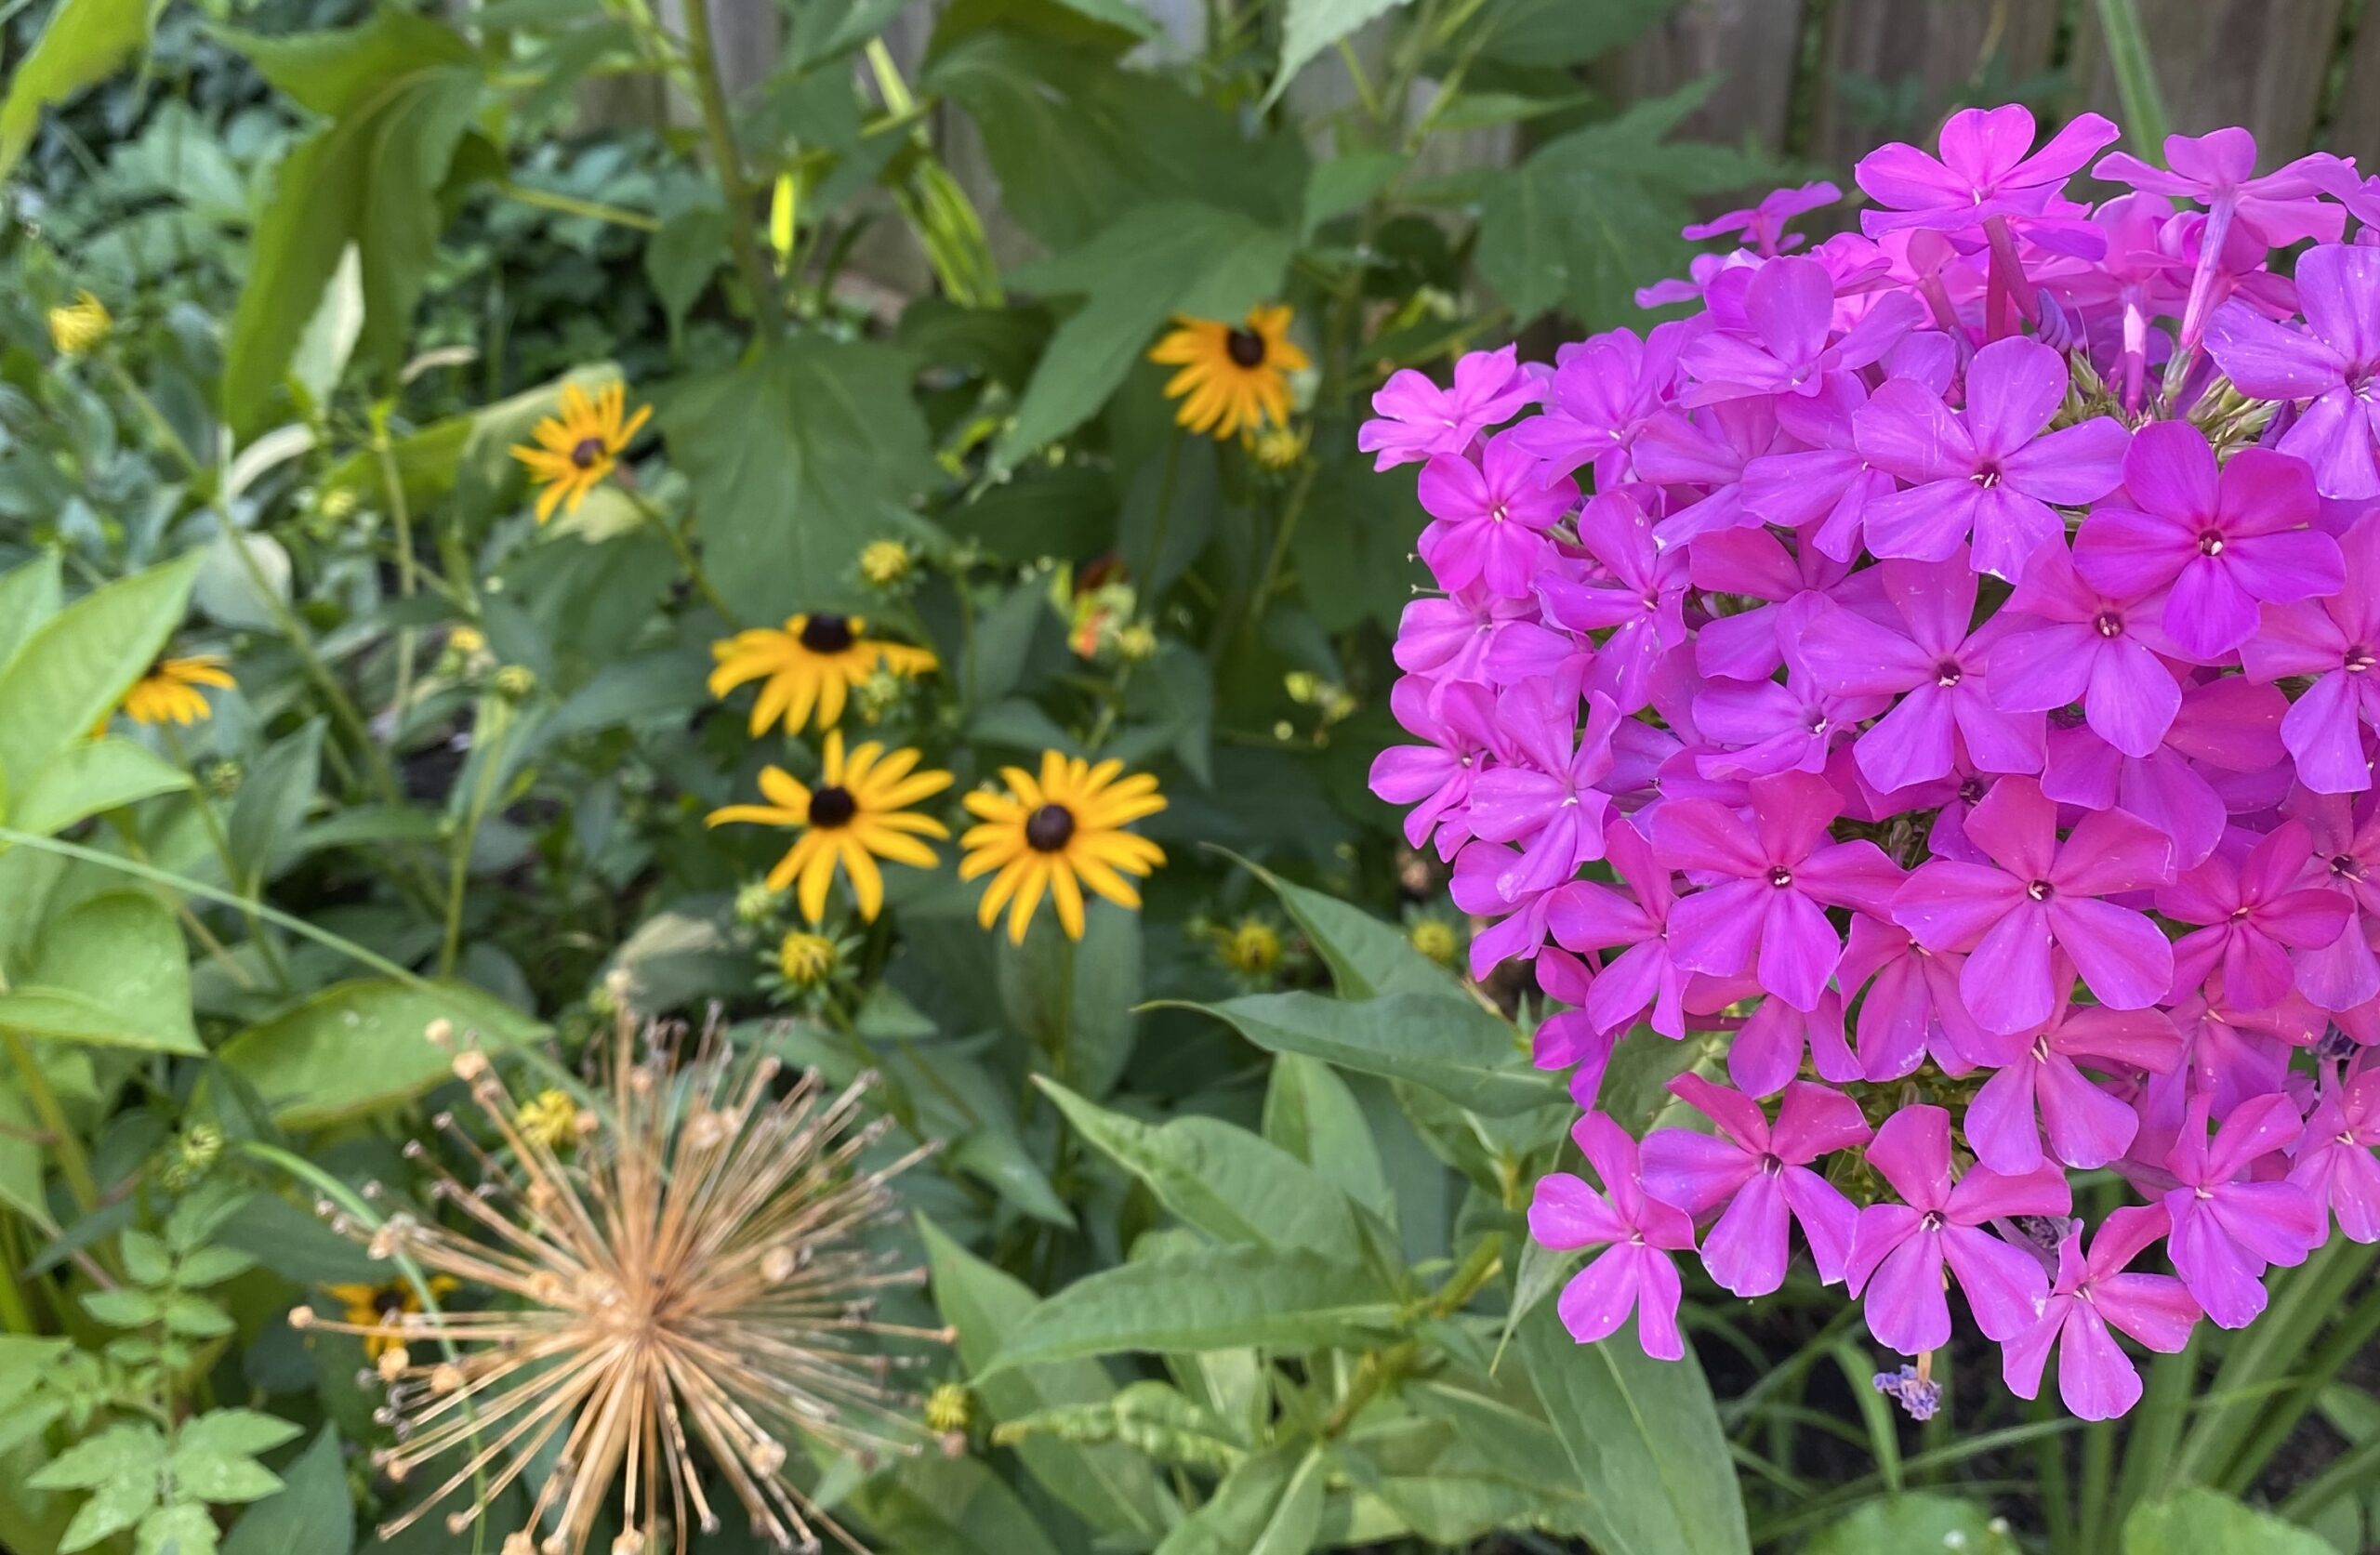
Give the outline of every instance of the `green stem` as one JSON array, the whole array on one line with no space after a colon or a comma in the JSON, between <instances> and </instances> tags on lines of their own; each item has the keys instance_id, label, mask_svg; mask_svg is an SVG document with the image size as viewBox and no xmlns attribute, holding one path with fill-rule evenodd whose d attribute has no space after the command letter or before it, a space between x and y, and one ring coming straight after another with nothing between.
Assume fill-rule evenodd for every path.
<instances>
[{"instance_id":1,"label":"green stem","mask_svg":"<svg viewBox=\"0 0 2380 1555\"><path fill-rule=\"evenodd\" d=\"M24 1261L14 1216L0 1212L0 1329L13 1335L31 1336L39 1333L26 1292L17 1273Z\"/></svg>"},{"instance_id":2,"label":"green stem","mask_svg":"<svg viewBox=\"0 0 2380 1555\"><path fill-rule=\"evenodd\" d=\"M2258 1321L2233 1340L2207 1391L2205 1408L2184 1441L2172 1469L2175 1483L2220 1484L2224 1468L2274 1400L2265 1384L2293 1369L2342 1296L2379 1249L2365 1250L2340 1238L2315 1253L2307 1263L2276 1281L2276 1297Z\"/></svg>"},{"instance_id":3,"label":"green stem","mask_svg":"<svg viewBox=\"0 0 2380 1555\"><path fill-rule=\"evenodd\" d=\"M5 1047L40 1127L48 1137L56 1155L60 1173L81 1212L88 1215L100 1206L100 1192L85 1152L36 1058L20 1034L11 1029L0 1028L0 1047Z\"/></svg>"},{"instance_id":4,"label":"green stem","mask_svg":"<svg viewBox=\"0 0 2380 1555\"><path fill-rule=\"evenodd\" d=\"M588 217L650 233L660 231L662 223L654 217L625 208L505 180L497 186L499 193L519 203L573 216Z\"/></svg>"},{"instance_id":5,"label":"green stem","mask_svg":"<svg viewBox=\"0 0 2380 1555\"><path fill-rule=\"evenodd\" d=\"M2170 1469L2201 1365L2205 1328L2202 1324L2181 1352L2161 1355L2150 1366L2142 1403L2133 1417L2136 1423L2128 1438L2116 1501L2108 1519L2109 1526L2121 1526L2131 1509L2159 1493L2170 1483Z\"/></svg>"},{"instance_id":6,"label":"green stem","mask_svg":"<svg viewBox=\"0 0 2380 1555\"><path fill-rule=\"evenodd\" d=\"M721 185L728 214L730 247L752 297L754 310L764 337L773 340L783 335L785 319L774 275L764 260L754 227L749 188L720 77L707 0L688 0L683 8L686 51L710 155Z\"/></svg>"},{"instance_id":7,"label":"green stem","mask_svg":"<svg viewBox=\"0 0 2380 1555\"><path fill-rule=\"evenodd\" d=\"M203 782L193 782L192 798L229 884L236 889L249 884L241 879L228 835ZM291 973L278 945L264 933L262 923L251 908L245 906L241 910L247 926L251 942L257 945L283 993L294 987ZM157 726L175 761L188 771L192 761L177 731L169 723ZM223 962L228 972L244 986L255 985L245 969L226 956ZM197 923L185 903L181 907L188 922Z\"/></svg>"},{"instance_id":8,"label":"green stem","mask_svg":"<svg viewBox=\"0 0 2380 1555\"><path fill-rule=\"evenodd\" d=\"M737 616L724 600L703 568L688 539L671 523L665 513L642 493L623 483L620 487L641 516L661 534L699 596L722 618L732 631L741 626Z\"/></svg>"},{"instance_id":9,"label":"green stem","mask_svg":"<svg viewBox=\"0 0 2380 1555\"><path fill-rule=\"evenodd\" d=\"M2323 1471L2291 1494L2277 1509L2281 1517L2291 1522L2305 1523L2341 1496L2367 1487L2374 1472L2380 1472L2380 1433L2376 1434L2331 1462Z\"/></svg>"},{"instance_id":10,"label":"green stem","mask_svg":"<svg viewBox=\"0 0 2380 1555\"><path fill-rule=\"evenodd\" d=\"M400 600L410 600L417 591L416 564L408 501L387 428L386 405L374 407L372 442L377 460L395 532ZM392 709L394 727L402 728L411 700L416 645L416 629L409 625L400 627L397 637L398 659Z\"/></svg>"},{"instance_id":11,"label":"green stem","mask_svg":"<svg viewBox=\"0 0 2380 1555\"><path fill-rule=\"evenodd\" d=\"M505 744L513 723L512 708L500 698L484 699L479 728L484 736L473 750L479 763L464 820L450 841L447 890L439 969L441 978L451 976L459 955L461 921L466 897L470 858L496 782L501 776Z\"/></svg>"}]
</instances>

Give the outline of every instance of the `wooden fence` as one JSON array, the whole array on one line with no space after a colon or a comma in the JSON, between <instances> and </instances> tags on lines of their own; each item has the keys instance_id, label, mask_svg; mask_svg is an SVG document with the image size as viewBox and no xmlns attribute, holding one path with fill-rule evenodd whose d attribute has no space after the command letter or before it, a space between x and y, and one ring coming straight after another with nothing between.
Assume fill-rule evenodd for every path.
<instances>
[{"instance_id":1,"label":"wooden fence","mask_svg":"<svg viewBox=\"0 0 2380 1555\"><path fill-rule=\"evenodd\" d=\"M1964 103L2027 100L2047 118L2092 109L2123 118L2095 0L1681 0L1633 44L1587 68L1588 84L1623 105L1715 74L1721 84L1682 133L1765 150L1848 184L1849 166L1881 140L1928 138L1945 112ZM2380 0L2135 0L2173 130L2190 134L2237 123L2255 133L2265 167L2318 148L2357 157L2369 171L2380 173ZM774 0L709 0L735 90L765 78L777 49ZM999 249L1020 246L999 217L997 189L968 125L952 114L936 126L947 159L986 214ZM1207 0L1135 0L1164 30L1153 49L1195 50ZM1346 100L1345 76L1326 55L1297 82L1291 100L1308 110ZM935 7L925 0L898 17L888 40L905 67L921 58ZM862 253L865 268L895 287L923 283L916 257L887 242ZM1510 132L1470 135L1453 153L1461 161L1501 161L1518 151ZM1582 11L1637 0L1568 0Z\"/></svg>"}]
</instances>

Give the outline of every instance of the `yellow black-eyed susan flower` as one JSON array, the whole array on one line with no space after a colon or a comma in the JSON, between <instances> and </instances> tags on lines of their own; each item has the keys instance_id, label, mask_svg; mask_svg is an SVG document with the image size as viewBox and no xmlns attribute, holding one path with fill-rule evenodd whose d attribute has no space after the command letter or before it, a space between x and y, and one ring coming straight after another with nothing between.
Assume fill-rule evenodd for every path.
<instances>
[{"instance_id":1,"label":"yellow black-eyed susan flower","mask_svg":"<svg viewBox=\"0 0 2380 1555\"><path fill-rule=\"evenodd\" d=\"M575 383L562 387L559 414L537 422L531 432L536 445L514 445L510 452L543 487L535 508L538 523L547 521L558 507L575 514L589 493L612 472L618 459L650 415L650 406L641 406L631 415L626 412L624 386L615 381L590 399Z\"/></svg>"},{"instance_id":2,"label":"yellow black-eyed susan flower","mask_svg":"<svg viewBox=\"0 0 2380 1555\"><path fill-rule=\"evenodd\" d=\"M938 662L931 651L868 637L864 617L812 613L790 617L782 628L751 628L711 645L717 665L707 682L712 696L723 697L736 686L758 679L762 683L750 718L749 731L757 737L781 719L787 732L800 731L814 716L817 728L828 728L840 718L851 692L880 670L910 679L932 671Z\"/></svg>"},{"instance_id":3,"label":"yellow black-eyed susan flower","mask_svg":"<svg viewBox=\"0 0 2380 1555\"><path fill-rule=\"evenodd\" d=\"M744 823L799 828L801 834L766 878L778 890L798 881L797 899L803 914L813 925L824 919L828 890L839 865L849 880L862 917L872 921L881 907L882 881L877 859L932 869L936 856L919 837L948 838L945 824L908 808L947 788L953 780L949 771L917 770L920 753L906 748L887 753L881 744L869 742L846 754L840 730L826 735L820 784L813 791L776 766L765 767L758 782L768 803L727 806L709 814L707 824Z\"/></svg>"},{"instance_id":4,"label":"yellow black-eyed susan flower","mask_svg":"<svg viewBox=\"0 0 2380 1555\"><path fill-rule=\"evenodd\" d=\"M964 806L981 822L963 836L962 880L994 875L979 906L979 922L989 929L1006 905L1011 940L1020 943L1044 893L1052 899L1061 925L1071 938L1080 939L1084 929L1083 885L1120 906L1137 910L1141 898L1125 876L1145 876L1165 859L1157 845L1121 828L1166 808L1152 774L1122 775L1122 762L1111 759L1093 766L1084 759L1045 751L1038 779L1017 768L1003 769L1006 793L977 792L965 796Z\"/></svg>"},{"instance_id":5,"label":"yellow black-eyed susan flower","mask_svg":"<svg viewBox=\"0 0 2380 1555\"><path fill-rule=\"evenodd\" d=\"M409 1281L400 1279L387 1284L337 1284L324 1286L325 1293L342 1307L345 1322L362 1330L367 1358L377 1363L384 1353L403 1349L403 1318L423 1311L419 1297ZM435 1274L427 1282L433 1295L442 1297L457 1287L455 1278Z\"/></svg>"},{"instance_id":6,"label":"yellow black-eyed susan flower","mask_svg":"<svg viewBox=\"0 0 2380 1555\"><path fill-rule=\"evenodd\" d=\"M1216 321L1182 318L1150 352L1150 360L1180 369L1164 388L1167 397L1183 401L1175 415L1179 426L1223 440L1263 424L1287 425L1291 415L1286 374L1305 369L1309 359L1287 336L1292 310L1284 305L1252 309L1241 326Z\"/></svg>"},{"instance_id":7,"label":"yellow black-eyed susan flower","mask_svg":"<svg viewBox=\"0 0 2380 1555\"><path fill-rule=\"evenodd\" d=\"M54 349L62 356L83 356L108 336L112 326L112 315L96 296L87 290L79 292L74 303L50 309L46 318Z\"/></svg>"},{"instance_id":8,"label":"yellow black-eyed susan flower","mask_svg":"<svg viewBox=\"0 0 2380 1555\"><path fill-rule=\"evenodd\" d=\"M218 654L160 658L127 692L121 709L137 723L152 726L169 722L185 727L211 717L211 707L199 687L229 689L236 685Z\"/></svg>"}]
</instances>

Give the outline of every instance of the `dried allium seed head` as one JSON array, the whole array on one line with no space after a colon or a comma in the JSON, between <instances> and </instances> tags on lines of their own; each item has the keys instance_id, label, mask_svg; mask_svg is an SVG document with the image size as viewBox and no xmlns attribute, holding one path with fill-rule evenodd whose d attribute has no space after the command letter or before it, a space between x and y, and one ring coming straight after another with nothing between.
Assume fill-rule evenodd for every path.
<instances>
[{"instance_id":1,"label":"dried allium seed head","mask_svg":"<svg viewBox=\"0 0 2380 1555\"><path fill-rule=\"evenodd\" d=\"M719 1521L707 1495L731 1486L760 1539L779 1548L821 1548L821 1535L859 1547L783 1472L798 1438L867 1463L920 1450L930 1439L912 1398L888 1382L916 1358L888 1358L884 1346L941 1343L944 1334L878 1321L871 1294L922 1275L868 1240L898 1207L885 1183L923 1151L888 1167L858 1164L882 1127L864 1114L861 1085L836 1093L812 1073L781 1086L774 1061L738 1052L717 1016L690 1045L682 1029L619 1021L608 1049L602 1114L576 1112L574 1127L604 1142L562 1153L538 1148L483 1153L464 1129L443 1129L489 1178L480 1192L447 1192L430 1222L397 1215L369 1236L380 1257L403 1251L423 1271L494 1295L481 1310L412 1313L398 1329L416 1351L429 1339L457 1357L425 1369L383 1362L395 1446L384 1460L391 1481L433 1461L441 1485L383 1536L468 1494L448 1524L467 1528L536 1463L560 1463L538 1476L525 1530L505 1539L504 1554L586 1555L607 1500L619 1496L615 1551L658 1551ZM517 1106L485 1070L471 1092L496 1133L517 1126ZM317 1319L311 1325L386 1338L390 1329ZM476 1456L478 1473L452 1477L448 1465ZM684 1497L645 1494L654 1473ZM563 1372L575 1379L565 1394L550 1385ZM705 1474L697 1456L727 1470Z\"/></svg>"},{"instance_id":2,"label":"dried allium seed head","mask_svg":"<svg viewBox=\"0 0 2380 1555\"><path fill-rule=\"evenodd\" d=\"M516 1532L506 1536L499 1549L499 1555L536 1555L535 1542L527 1533Z\"/></svg>"},{"instance_id":3,"label":"dried allium seed head","mask_svg":"<svg viewBox=\"0 0 2380 1555\"><path fill-rule=\"evenodd\" d=\"M375 1364L375 1368L380 1379L385 1382L392 1382L402 1376L411 1365L409 1351L402 1344L391 1344L383 1350Z\"/></svg>"},{"instance_id":4,"label":"dried allium seed head","mask_svg":"<svg viewBox=\"0 0 2380 1555\"><path fill-rule=\"evenodd\" d=\"M492 1065L483 1052L474 1048L456 1053L451 1061L450 1068L457 1078L469 1083L475 1083L487 1074Z\"/></svg>"},{"instance_id":5,"label":"dried allium seed head","mask_svg":"<svg viewBox=\"0 0 2380 1555\"><path fill-rule=\"evenodd\" d=\"M311 1306L301 1305L291 1309L287 1316L289 1327L302 1331L313 1326L316 1321L316 1314Z\"/></svg>"}]
</instances>

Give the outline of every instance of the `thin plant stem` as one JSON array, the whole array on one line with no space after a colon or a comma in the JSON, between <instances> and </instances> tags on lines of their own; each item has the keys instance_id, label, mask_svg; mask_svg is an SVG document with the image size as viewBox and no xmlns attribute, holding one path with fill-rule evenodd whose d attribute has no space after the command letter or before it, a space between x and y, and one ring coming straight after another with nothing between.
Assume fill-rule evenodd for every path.
<instances>
[{"instance_id":1,"label":"thin plant stem","mask_svg":"<svg viewBox=\"0 0 2380 1555\"><path fill-rule=\"evenodd\" d=\"M55 1152L60 1173L81 1213L89 1214L100 1206L100 1193L86 1155L40 1064L22 1036L15 1030L0 1026L0 1048L5 1048L37 1121Z\"/></svg>"},{"instance_id":2,"label":"thin plant stem","mask_svg":"<svg viewBox=\"0 0 2380 1555\"><path fill-rule=\"evenodd\" d=\"M249 883L241 879L228 834L203 783L194 781L191 791L192 802L230 885L237 889ZM243 905L241 911L248 929L250 939L270 968L281 990L286 993L293 985L291 974L276 942L264 933L262 923L251 907ZM168 724L158 727L175 761L188 771L192 767L191 758L178 732ZM254 986L254 980L236 962L225 958L226 970L245 986Z\"/></svg>"},{"instance_id":3,"label":"thin plant stem","mask_svg":"<svg viewBox=\"0 0 2380 1555\"><path fill-rule=\"evenodd\" d=\"M479 766L462 824L456 828L450 844L447 888L439 969L441 978L452 975L459 955L461 922L466 898L470 857L503 767L504 748L515 719L509 705L493 697L485 702L480 725L486 738L474 748Z\"/></svg>"},{"instance_id":4,"label":"thin plant stem","mask_svg":"<svg viewBox=\"0 0 2380 1555\"><path fill-rule=\"evenodd\" d=\"M666 514L641 492L623 482L618 485L643 518L661 534L698 595L725 621L731 629L737 629L741 623L708 577L689 540L671 523Z\"/></svg>"},{"instance_id":5,"label":"thin plant stem","mask_svg":"<svg viewBox=\"0 0 2380 1555\"><path fill-rule=\"evenodd\" d=\"M653 216L617 206L505 180L497 186L499 193L518 203L572 216L584 217L649 233L660 231L662 223Z\"/></svg>"},{"instance_id":6,"label":"thin plant stem","mask_svg":"<svg viewBox=\"0 0 2380 1555\"><path fill-rule=\"evenodd\" d=\"M774 277L763 258L755 229L748 184L719 74L716 48L706 0L689 0L683 8L686 53L710 155L726 201L731 251L751 294L756 318L764 337L773 341L784 334L785 317Z\"/></svg>"},{"instance_id":7,"label":"thin plant stem","mask_svg":"<svg viewBox=\"0 0 2380 1555\"><path fill-rule=\"evenodd\" d=\"M371 441L379 466L395 535L400 600L410 600L417 591L417 572L409 506L387 426L387 406L375 406ZM416 647L416 628L406 624L397 633L397 667L392 706L394 725L401 728L411 700Z\"/></svg>"}]
</instances>

